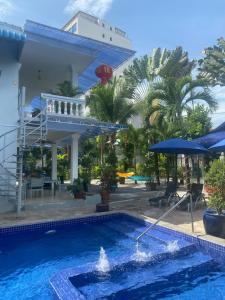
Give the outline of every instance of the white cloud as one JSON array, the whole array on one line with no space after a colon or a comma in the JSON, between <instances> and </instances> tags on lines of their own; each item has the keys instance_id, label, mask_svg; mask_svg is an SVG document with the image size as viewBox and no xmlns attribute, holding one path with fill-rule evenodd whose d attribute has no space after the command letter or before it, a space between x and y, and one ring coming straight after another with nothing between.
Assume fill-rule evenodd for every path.
<instances>
[{"instance_id":1,"label":"white cloud","mask_svg":"<svg viewBox=\"0 0 225 300\"><path fill-rule=\"evenodd\" d=\"M0 18L2 19L6 19L4 18L12 14L12 12L15 10L15 6L13 2L9 0L0 0Z\"/></svg>"},{"instance_id":2,"label":"white cloud","mask_svg":"<svg viewBox=\"0 0 225 300\"><path fill-rule=\"evenodd\" d=\"M104 16L111 7L113 0L69 0L69 1L65 8L65 12L71 14L73 14L80 10L83 11L87 12L101 18L104 17Z\"/></svg>"}]
</instances>

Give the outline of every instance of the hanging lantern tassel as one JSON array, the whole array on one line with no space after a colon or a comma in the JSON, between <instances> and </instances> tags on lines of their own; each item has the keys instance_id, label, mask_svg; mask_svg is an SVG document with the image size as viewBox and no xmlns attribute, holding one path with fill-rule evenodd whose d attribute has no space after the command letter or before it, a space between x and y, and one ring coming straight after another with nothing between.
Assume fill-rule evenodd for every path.
<instances>
[{"instance_id":1,"label":"hanging lantern tassel","mask_svg":"<svg viewBox=\"0 0 225 300\"><path fill-rule=\"evenodd\" d=\"M100 65L100 66L96 68L95 72L96 76L100 78L101 80L101 84L104 85L108 83L109 79L111 79L113 74L113 71L111 67L107 65Z\"/></svg>"}]
</instances>

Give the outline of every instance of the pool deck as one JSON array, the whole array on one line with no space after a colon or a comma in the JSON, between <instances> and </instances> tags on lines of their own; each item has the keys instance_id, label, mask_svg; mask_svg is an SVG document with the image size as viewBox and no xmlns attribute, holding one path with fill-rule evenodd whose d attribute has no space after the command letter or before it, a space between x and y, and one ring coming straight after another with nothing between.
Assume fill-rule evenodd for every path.
<instances>
[{"instance_id":1,"label":"pool deck","mask_svg":"<svg viewBox=\"0 0 225 300\"><path fill-rule=\"evenodd\" d=\"M51 220L56 220L72 218L95 214L95 205L101 201L96 186L93 186L90 193L85 200L74 200L72 196L66 192L57 192L55 197L47 195L43 198L35 198L27 200L25 209L19 216L15 213L8 213L0 214L0 227L11 226L19 224L27 224L41 222ZM117 191L111 194L110 207L110 212L122 211L137 215L148 219L152 222L156 220L160 215L169 208L159 208L150 206L148 199L164 193L164 186L160 187L155 191L147 191L144 184L134 184L128 181L128 184L120 185ZM175 210L172 214L167 216L160 224L176 230L192 234L190 214L186 211ZM207 236L205 234L202 218L204 209L199 209L194 211L194 221L195 235ZM220 239L209 236L211 241L216 241ZM182 195L185 192L182 189L178 192ZM225 240L222 240L222 245L225 245Z\"/></svg>"}]
</instances>

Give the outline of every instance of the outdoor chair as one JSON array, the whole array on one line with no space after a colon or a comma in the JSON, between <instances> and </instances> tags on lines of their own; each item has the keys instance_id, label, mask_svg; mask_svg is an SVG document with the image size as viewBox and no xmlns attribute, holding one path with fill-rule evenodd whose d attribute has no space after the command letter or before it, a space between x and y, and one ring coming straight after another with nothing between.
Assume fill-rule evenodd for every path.
<instances>
[{"instance_id":1,"label":"outdoor chair","mask_svg":"<svg viewBox=\"0 0 225 300\"><path fill-rule=\"evenodd\" d=\"M35 177L31 178L30 183L30 196L32 200L33 194L36 195L41 194L41 197L43 197L44 189L44 183L43 178L33 178Z\"/></svg>"},{"instance_id":2,"label":"outdoor chair","mask_svg":"<svg viewBox=\"0 0 225 300\"><path fill-rule=\"evenodd\" d=\"M151 205L161 207L167 205L171 204L170 203L178 200L178 202L180 198L178 194L177 193L177 187L176 183L172 182L168 182L167 185L164 195L152 198L149 199L150 206Z\"/></svg>"},{"instance_id":3,"label":"outdoor chair","mask_svg":"<svg viewBox=\"0 0 225 300\"><path fill-rule=\"evenodd\" d=\"M207 207L207 206L204 193L202 192L203 190L203 184L192 183L191 186L190 192L192 196L193 209L195 209L203 204ZM187 197L187 199L179 205L179 209L183 210L187 210L190 211L190 197ZM187 195L185 194L183 197L184 197Z\"/></svg>"}]
</instances>

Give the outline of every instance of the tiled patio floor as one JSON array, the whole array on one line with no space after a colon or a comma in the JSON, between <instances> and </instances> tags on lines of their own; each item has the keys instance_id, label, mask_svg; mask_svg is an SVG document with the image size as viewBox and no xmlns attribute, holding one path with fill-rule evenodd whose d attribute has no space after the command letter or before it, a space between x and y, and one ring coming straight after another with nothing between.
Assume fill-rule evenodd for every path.
<instances>
[{"instance_id":1,"label":"tiled patio floor","mask_svg":"<svg viewBox=\"0 0 225 300\"><path fill-rule=\"evenodd\" d=\"M74 200L72 196L66 192L57 192L55 197L48 195L41 199L39 198L34 198L31 200L27 200L26 205L26 209L18 216L14 213L0 214L0 226L7 226L17 224L37 222L39 221L56 219L71 218L85 215L95 213L95 209L96 203L100 202L100 197L96 190L95 186L92 194L87 196L86 200ZM156 219L167 209L165 208L160 209L149 205L148 198L156 196L154 195L163 193L163 187L158 188L158 191L147 191L142 183L137 185L130 183L120 186L116 193L111 194L110 211L119 211L124 210L136 213ZM181 230L187 232L191 232L190 214L188 212L176 210L169 216L165 218L165 221L172 225L174 225ZM196 234L204 234L204 229L202 221L203 208L194 212L195 230Z\"/></svg>"}]
</instances>

